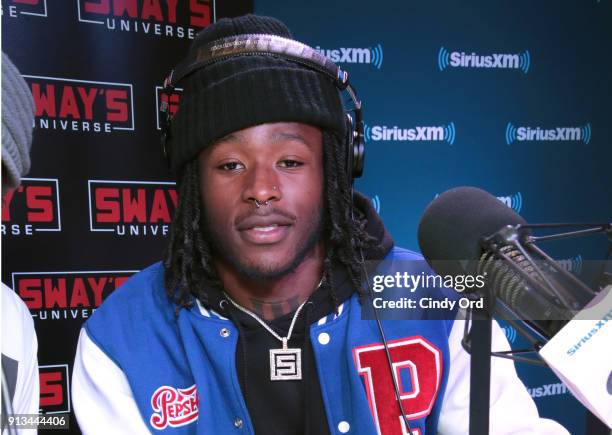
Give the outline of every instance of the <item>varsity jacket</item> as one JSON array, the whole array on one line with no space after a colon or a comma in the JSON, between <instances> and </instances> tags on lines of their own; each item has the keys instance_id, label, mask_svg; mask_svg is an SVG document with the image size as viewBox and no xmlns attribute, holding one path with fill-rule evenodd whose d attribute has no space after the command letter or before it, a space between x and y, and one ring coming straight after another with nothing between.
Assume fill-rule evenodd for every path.
<instances>
[{"instance_id":1,"label":"varsity jacket","mask_svg":"<svg viewBox=\"0 0 612 435\"><path fill-rule=\"evenodd\" d=\"M236 353L238 330L231 321L211 309L197 304L176 313L164 290L163 267L159 262L134 276L110 296L86 323L80 335L73 374L72 390L74 410L84 434L130 433L211 434L254 434L236 373ZM395 395L381 339L375 321L362 319L363 306L355 293L340 306L339 312L313 321L309 333L330 433L400 435L408 433L395 405ZM465 323L449 311L448 318L428 319L428 310L416 309L409 320L386 320L383 324L403 402L413 434L467 434L469 410L469 356L460 345ZM517 375L512 361L493 357L491 369L491 434L567 434L558 423L539 418L536 407ZM432 273L418 254L394 247L374 273L392 276L398 267L411 274ZM500 327L495 323L493 333L493 350L506 350L510 347ZM435 300L449 297L443 289L420 289Z\"/></svg>"}]
</instances>

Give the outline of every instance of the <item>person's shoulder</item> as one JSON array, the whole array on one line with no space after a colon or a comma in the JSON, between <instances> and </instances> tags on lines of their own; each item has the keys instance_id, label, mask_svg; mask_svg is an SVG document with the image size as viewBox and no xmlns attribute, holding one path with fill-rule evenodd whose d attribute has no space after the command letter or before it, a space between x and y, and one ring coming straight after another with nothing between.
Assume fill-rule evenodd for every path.
<instances>
[{"instance_id":1,"label":"person's shoulder","mask_svg":"<svg viewBox=\"0 0 612 435\"><path fill-rule=\"evenodd\" d=\"M424 257L419 253L415 251L400 247L394 246L389 252L384 260L390 259L411 260L415 261L419 261L423 260L424 262Z\"/></svg>"},{"instance_id":2,"label":"person's shoulder","mask_svg":"<svg viewBox=\"0 0 612 435\"><path fill-rule=\"evenodd\" d=\"M105 299L100 309L106 309L109 307L117 305L122 306L126 304L137 303L142 302L142 300L157 296L160 290L164 291L164 270L161 262L157 262L134 274Z\"/></svg>"},{"instance_id":3,"label":"person's shoulder","mask_svg":"<svg viewBox=\"0 0 612 435\"><path fill-rule=\"evenodd\" d=\"M434 274L427 262L421 254L415 251L400 247L394 246L385 257L377 269L382 270L386 270L388 273L400 271L416 274L417 273L421 273Z\"/></svg>"},{"instance_id":4,"label":"person's shoulder","mask_svg":"<svg viewBox=\"0 0 612 435\"><path fill-rule=\"evenodd\" d=\"M1 317L2 345L2 353L10 357L19 361L28 360L28 352L32 352L32 347L32 343L36 343L36 336L33 319L28 308L22 299L9 287L2 283L1 286ZM36 353L36 348L34 347L33 352Z\"/></svg>"},{"instance_id":5,"label":"person's shoulder","mask_svg":"<svg viewBox=\"0 0 612 435\"><path fill-rule=\"evenodd\" d=\"M158 262L137 273L131 277L108 297L87 321L84 326L87 336L97 347L120 367L134 355L143 355L147 353L147 347L153 341L167 338L174 333L176 324L175 305L167 296L164 283L164 266Z\"/></svg>"},{"instance_id":6,"label":"person's shoulder","mask_svg":"<svg viewBox=\"0 0 612 435\"><path fill-rule=\"evenodd\" d=\"M21 298L9 287L3 283L1 283L2 293L1 295L2 299L2 307L8 310L17 312L21 313L27 311L27 307Z\"/></svg>"},{"instance_id":7,"label":"person's shoulder","mask_svg":"<svg viewBox=\"0 0 612 435\"><path fill-rule=\"evenodd\" d=\"M3 283L1 283L2 290L1 297L2 315L3 323L11 325L22 325L22 328L26 327L33 329L33 320L29 311L29 310L23 300L9 287Z\"/></svg>"},{"instance_id":8,"label":"person's shoulder","mask_svg":"<svg viewBox=\"0 0 612 435\"><path fill-rule=\"evenodd\" d=\"M122 328L157 320L161 317L172 317L172 306L166 294L164 283L164 270L161 262L157 262L132 276L109 296L105 300L86 323L86 327L89 333L101 333L106 330L116 328Z\"/></svg>"}]
</instances>

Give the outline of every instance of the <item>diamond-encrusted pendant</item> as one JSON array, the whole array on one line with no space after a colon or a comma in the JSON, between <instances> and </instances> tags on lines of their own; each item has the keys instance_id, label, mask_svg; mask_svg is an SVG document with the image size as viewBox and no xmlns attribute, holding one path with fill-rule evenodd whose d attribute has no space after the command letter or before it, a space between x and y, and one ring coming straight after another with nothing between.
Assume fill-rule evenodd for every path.
<instances>
[{"instance_id":1,"label":"diamond-encrusted pendant","mask_svg":"<svg viewBox=\"0 0 612 435\"><path fill-rule=\"evenodd\" d=\"M270 349L270 376L272 381L298 380L302 380L301 365L301 348L288 348L287 343L287 339L283 337L283 345L282 349Z\"/></svg>"}]
</instances>

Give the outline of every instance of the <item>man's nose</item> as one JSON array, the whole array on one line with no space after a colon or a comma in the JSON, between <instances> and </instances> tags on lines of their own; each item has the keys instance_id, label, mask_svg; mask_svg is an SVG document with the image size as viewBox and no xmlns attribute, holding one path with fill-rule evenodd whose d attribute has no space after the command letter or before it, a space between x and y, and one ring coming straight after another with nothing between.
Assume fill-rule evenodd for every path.
<instances>
[{"instance_id":1,"label":"man's nose","mask_svg":"<svg viewBox=\"0 0 612 435\"><path fill-rule=\"evenodd\" d=\"M279 179L274 168L266 168L261 165L257 165L253 167L248 175L247 185L245 187L243 194L243 200L249 202L254 202L256 206L267 205L273 201L277 201L282 198L282 194Z\"/></svg>"}]
</instances>

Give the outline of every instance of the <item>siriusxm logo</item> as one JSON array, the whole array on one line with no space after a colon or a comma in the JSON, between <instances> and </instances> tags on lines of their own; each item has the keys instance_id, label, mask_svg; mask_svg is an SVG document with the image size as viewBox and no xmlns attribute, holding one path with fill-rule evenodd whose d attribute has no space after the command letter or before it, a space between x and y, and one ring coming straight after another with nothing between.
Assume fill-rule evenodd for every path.
<instances>
[{"instance_id":1,"label":"siriusxm logo","mask_svg":"<svg viewBox=\"0 0 612 435\"><path fill-rule=\"evenodd\" d=\"M371 201L373 206L377 213L378 214L380 214L381 207L381 203L378 195L375 195L375 196L371 198Z\"/></svg>"},{"instance_id":2,"label":"siriusxm logo","mask_svg":"<svg viewBox=\"0 0 612 435\"><path fill-rule=\"evenodd\" d=\"M556 263L562 268L568 272L573 273L577 275L581 275L583 264L583 260L581 254L571 258L556 260Z\"/></svg>"},{"instance_id":3,"label":"siriusxm logo","mask_svg":"<svg viewBox=\"0 0 612 435\"><path fill-rule=\"evenodd\" d=\"M366 124L364 127L364 134L366 142L373 141L435 141L446 142L453 146L455 140L456 134L454 123L452 122L447 125L435 126L419 126L411 128L400 128L396 126L392 127L377 125L371 127Z\"/></svg>"},{"instance_id":4,"label":"siriusxm logo","mask_svg":"<svg viewBox=\"0 0 612 435\"><path fill-rule=\"evenodd\" d=\"M515 212L520 213L522 209L523 201L521 192L514 193L516 194L505 196L496 196L497 199L508 207L514 210ZM438 198L439 194L437 192L434 198Z\"/></svg>"},{"instance_id":5,"label":"siriusxm logo","mask_svg":"<svg viewBox=\"0 0 612 435\"><path fill-rule=\"evenodd\" d=\"M567 387L562 383L553 383L531 388L527 388L528 393L530 394L532 398L536 398L543 397L559 395L568 393Z\"/></svg>"},{"instance_id":6,"label":"siriusxm logo","mask_svg":"<svg viewBox=\"0 0 612 435\"><path fill-rule=\"evenodd\" d=\"M443 46L439 48L438 57L438 66L440 71L444 71L447 67L460 68L475 68L516 69L520 70L527 74L529 70L531 61L528 49L521 53L512 54L496 53L485 55L479 55L475 53L466 54L465 52L458 52L456 51L450 52Z\"/></svg>"},{"instance_id":7,"label":"siriusxm logo","mask_svg":"<svg viewBox=\"0 0 612 435\"><path fill-rule=\"evenodd\" d=\"M382 68L383 58L383 49L381 44L378 44L372 48L349 48L341 47L338 49L325 49L318 46L315 47L315 51L327 57L332 61L338 63L348 63L371 64L378 69Z\"/></svg>"},{"instance_id":8,"label":"siriusxm logo","mask_svg":"<svg viewBox=\"0 0 612 435\"><path fill-rule=\"evenodd\" d=\"M594 320L591 328L582 338L568 349L567 348L566 354L569 356L573 356L586 344L597 334L602 330L609 325L608 323L612 318L612 309L611 309L602 316L601 320Z\"/></svg>"},{"instance_id":9,"label":"siriusxm logo","mask_svg":"<svg viewBox=\"0 0 612 435\"><path fill-rule=\"evenodd\" d=\"M515 328L509 325L503 327L502 328L507 339L509 343L513 344L515 341L517 337L517 332Z\"/></svg>"},{"instance_id":10,"label":"siriusxm logo","mask_svg":"<svg viewBox=\"0 0 612 435\"><path fill-rule=\"evenodd\" d=\"M506 127L506 143L509 145L516 141L581 141L587 144L590 142L592 133L590 122L584 126L580 127L557 127L549 129L545 129L538 127L515 127L510 121Z\"/></svg>"},{"instance_id":11,"label":"siriusxm logo","mask_svg":"<svg viewBox=\"0 0 612 435\"><path fill-rule=\"evenodd\" d=\"M499 196L496 198L507 206L515 211L515 212L520 213L522 209L523 201L521 191L514 194L507 196Z\"/></svg>"}]
</instances>

